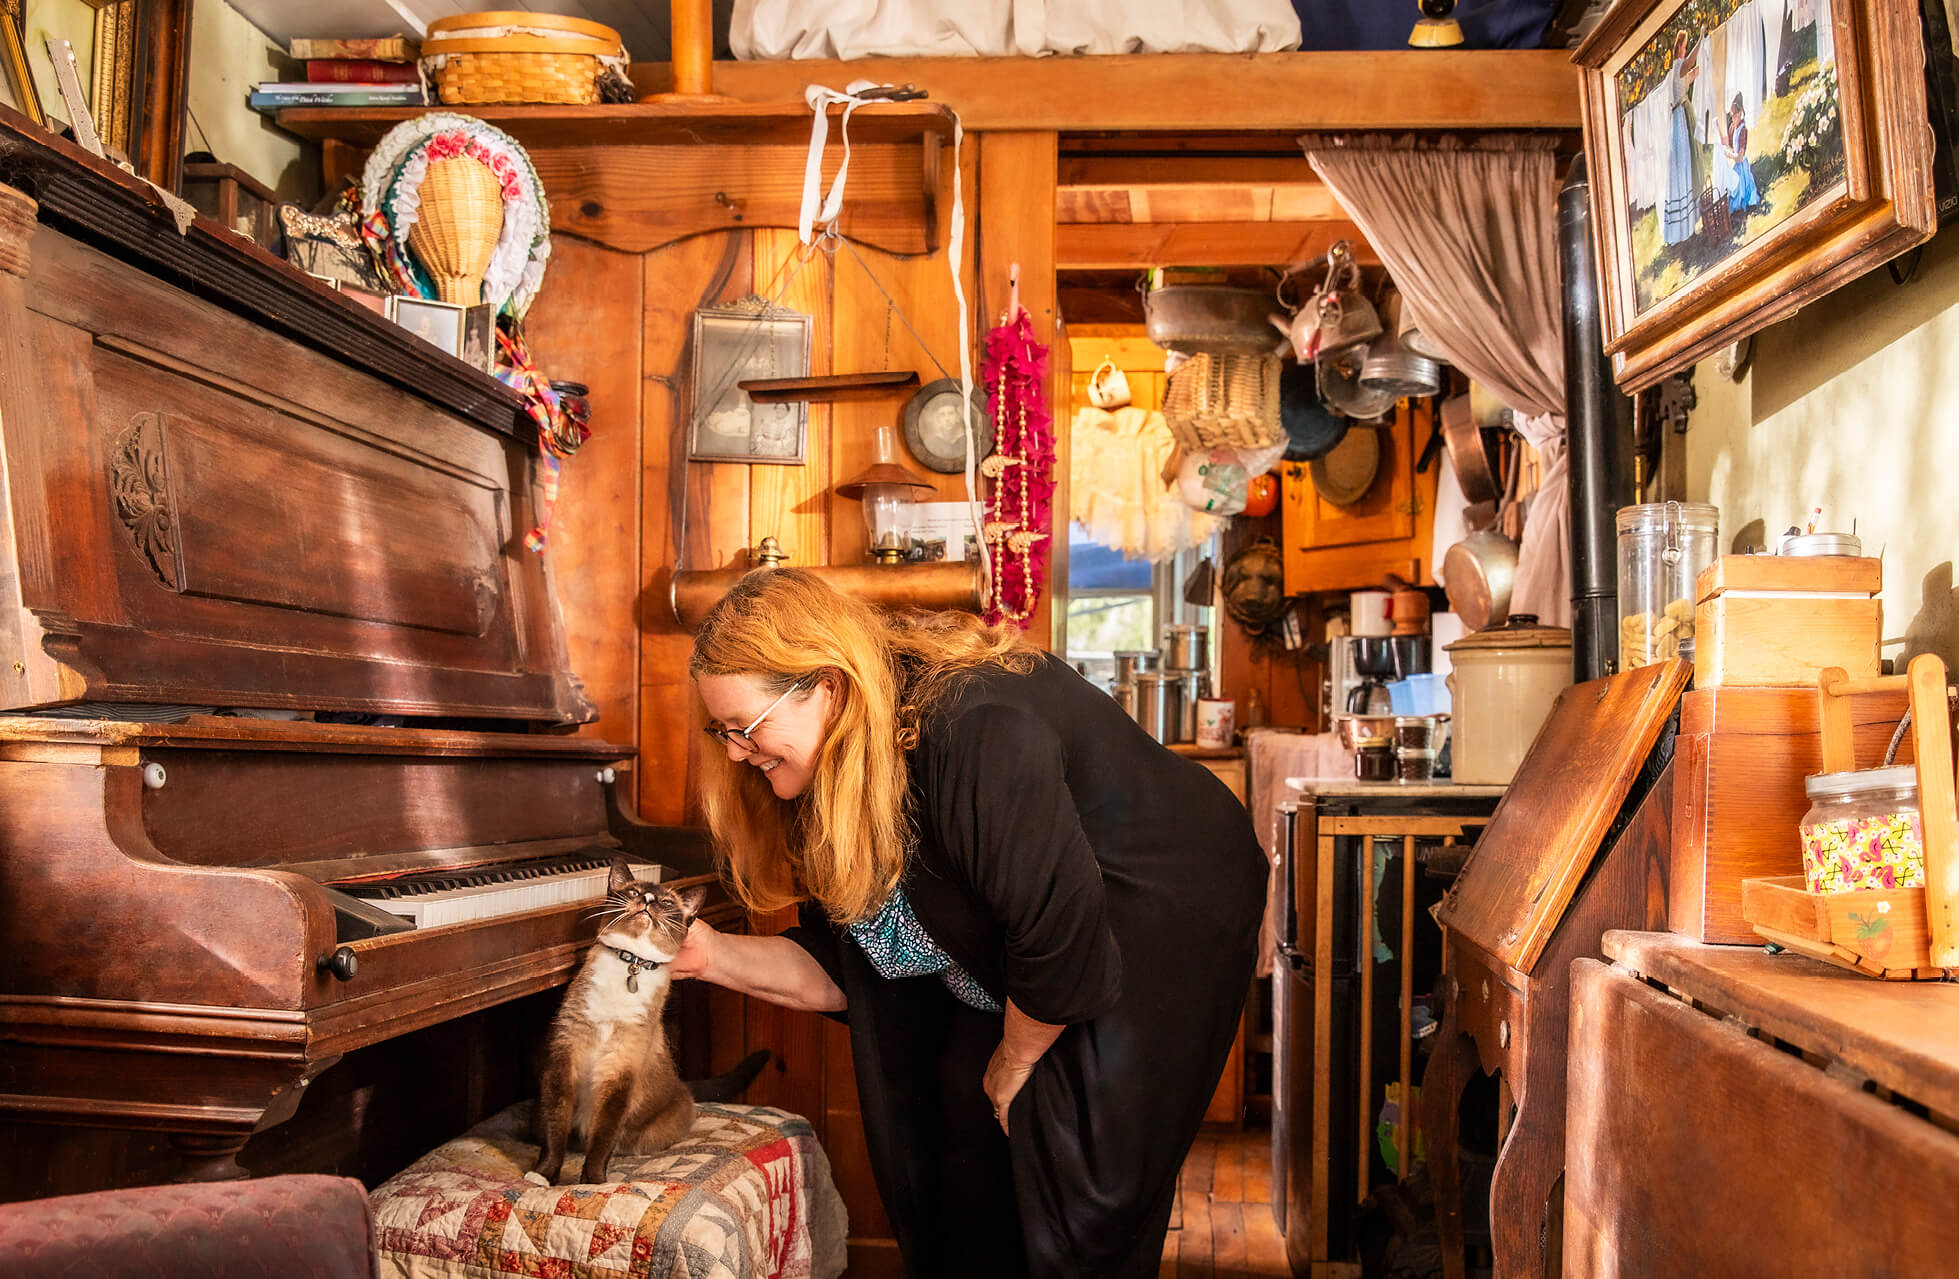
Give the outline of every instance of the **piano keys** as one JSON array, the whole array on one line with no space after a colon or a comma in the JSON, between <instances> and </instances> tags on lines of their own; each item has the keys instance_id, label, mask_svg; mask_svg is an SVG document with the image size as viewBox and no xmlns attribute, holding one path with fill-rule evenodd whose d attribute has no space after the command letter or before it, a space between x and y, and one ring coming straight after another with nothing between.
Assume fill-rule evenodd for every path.
<instances>
[{"instance_id":1,"label":"piano keys","mask_svg":"<svg viewBox=\"0 0 1959 1279\"><path fill-rule=\"evenodd\" d=\"M602 855L575 855L514 864L498 864L339 885L339 890L421 929L491 919L561 904L598 902L606 898L612 858ZM659 883L662 868L656 863L628 861L637 880Z\"/></svg>"}]
</instances>

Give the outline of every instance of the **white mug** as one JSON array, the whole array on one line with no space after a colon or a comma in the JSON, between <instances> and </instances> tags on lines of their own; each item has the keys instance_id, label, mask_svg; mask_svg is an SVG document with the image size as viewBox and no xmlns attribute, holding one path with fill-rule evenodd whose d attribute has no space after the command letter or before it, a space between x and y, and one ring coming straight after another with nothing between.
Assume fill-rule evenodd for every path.
<instances>
[{"instance_id":1,"label":"white mug","mask_svg":"<svg viewBox=\"0 0 1959 1279\"><path fill-rule=\"evenodd\" d=\"M1126 406L1131 402L1131 393L1124 372L1115 365L1112 359L1105 357L1089 378L1087 392L1091 405L1104 410L1112 410Z\"/></svg>"},{"instance_id":2,"label":"white mug","mask_svg":"<svg viewBox=\"0 0 1959 1279\"><path fill-rule=\"evenodd\" d=\"M1392 629L1390 606L1391 596L1387 591L1371 590L1350 593L1350 633L1358 637L1390 636Z\"/></svg>"},{"instance_id":3,"label":"white mug","mask_svg":"<svg viewBox=\"0 0 1959 1279\"><path fill-rule=\"evenodd\" d=\"M1235 727L1235 700L1204 698L1197 702L1196 745L1203 748L1220 749L1229 747L1232 743Z\"/></svg>"}]
</instances>

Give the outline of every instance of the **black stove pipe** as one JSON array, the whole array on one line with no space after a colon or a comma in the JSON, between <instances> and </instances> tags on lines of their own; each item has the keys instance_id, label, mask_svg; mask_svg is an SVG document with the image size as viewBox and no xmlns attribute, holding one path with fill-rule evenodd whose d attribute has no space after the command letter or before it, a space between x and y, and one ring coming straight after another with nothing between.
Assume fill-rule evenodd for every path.
<instances>
[{"instance_id":1,"label":"black stove pipe","mask_svg":"<svg viewBox=\"0 0 1959 1279\"><path fill-rule=\"evenodd\" d=\"M1574 680L1582 682L1616 671L1618 648L1615 515L1619 508L1632 502L1632 405L1613 380L1610 361L1603 351L1603 329L1593 249L1586 157L1578 154L1559 192L1557 218L1561 275L1570 497L1570 554L1572 578Z\"/></svg>"}]
</instances>

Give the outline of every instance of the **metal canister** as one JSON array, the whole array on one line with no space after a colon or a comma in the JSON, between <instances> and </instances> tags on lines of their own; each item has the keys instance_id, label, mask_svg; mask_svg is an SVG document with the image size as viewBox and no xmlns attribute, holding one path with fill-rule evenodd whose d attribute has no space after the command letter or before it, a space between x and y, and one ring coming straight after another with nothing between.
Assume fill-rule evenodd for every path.
<instances>
[{"instance_id":1,"label":"metal canister","mask_svg":"<svg viewBox=\"0 0 1959 1279\"><path fill-rule=\"evenodd\" d=\"M1197 735L1198 702L1210 696L1210 681L1208 671L1200 669L1173 673L1177 675L1180 686L1181 710L1178 734L1175 740L1181 743L1195 742Z\"/></svg>"},{"instance_id":2,"label":"metal canister","mask_svg":"<svg viewBox=\"0 0 1959 1279\"><path fill-rule=\"evenodd\" d=\"M1182 682L1176 675L1166 672L1141 672L1135 676L1135 719L1156 741L1167 744L1175 742L1182 725Z\"/></svg>"},{"instance_id":3,"label":"metal canister","mask_svg":"<svg viewBox=\"0 0 1959 1279\"><path fill-rule=\"evenodd\" d=\"M1114 684L1131 683L1136 674L1158 670L1160 653L1156 650L1133 650L1114 652L1115 671Z\"/></svg>"},{"instance_id":4,"label":"metal canister","mask_svg":"<svg viewBox=\"0 0 1959 1279\"><path fill-rule=\"evenodd\" d=\"M1208 628L1194 624L1174 624L1164 627L1167 653L1164 669L1178 671L1208 670Z\"/></svg>"},{"instance_id":5,"label":"metal canister","mask_svg":"<svg viewBox=\"0 0 1959 1279\"><path fill-rule=\"evenodd\" d=\"M1132 718L1136 718L1136 685L1132 682L1117 682L1110 687L1111 695L1120 709Z\"/></svg>"}]
</instances>

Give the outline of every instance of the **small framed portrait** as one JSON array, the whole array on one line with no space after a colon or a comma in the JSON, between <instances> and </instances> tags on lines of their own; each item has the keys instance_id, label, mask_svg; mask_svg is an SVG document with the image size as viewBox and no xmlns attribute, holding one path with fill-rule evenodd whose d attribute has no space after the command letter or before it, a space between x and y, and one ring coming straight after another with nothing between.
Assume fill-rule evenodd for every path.
<instances>
[{"instance_id":1,"label":"small framed portrait","mask_svg":"<svg viewBox=\"0 0 1959 1279\"><path fill-rule=\"evenodd\" d=\"M693 316L692 416L689 440L689 460L803 465L805 458L807 402L755 403L737 384L745 380L807 377L813 317L753 300L728 307L700 309Z\"/></svg>"},{"instance_id":2,"label":"small framed portrait","mask_svg":"<svg viewBox=\"0 0 1959 1279\"><path fill-rule=\"evenodd\" d=\"M487 373L493 373L496 350L496 306L486 303L467 307L463 319L461 358L467 363Z\"/></svg>"},{"instance_id":3,"label":"small framed portrait","mask_svg":"<svg viewBox=\"0 0 1959 1279\"><path fill-rule=\"evenodd\" d=\"M393 319L398 325L449 354L460 358L463 350L463 334L467 309L461 305L397 295L392 300Z\"/></svg>"}]
</instances>

